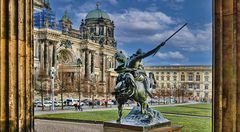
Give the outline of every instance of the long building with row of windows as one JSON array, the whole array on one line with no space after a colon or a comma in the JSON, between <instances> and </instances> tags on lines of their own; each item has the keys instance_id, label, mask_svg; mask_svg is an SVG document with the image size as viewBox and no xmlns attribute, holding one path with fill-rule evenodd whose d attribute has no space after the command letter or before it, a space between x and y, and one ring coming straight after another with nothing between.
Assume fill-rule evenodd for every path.
<instances>
[{"instance_id":1,"label":"long building with row of windows","mask_svg":"<svg viewBox=\"0 0 240 132\"><path fill-rule=\"evenodd\" d=\"M193 100L204 101L211 101L212 99L212 66L201 65L199 66L193 65L187 66L181 65L183 66L149 66L144 69L148 72L146 73L152 72L154 73L157 84L157 90L170 90L173 94L170 96L174 96L174 94L179 89L184 91L186 97Z\"/></svg>"}]
</instances>

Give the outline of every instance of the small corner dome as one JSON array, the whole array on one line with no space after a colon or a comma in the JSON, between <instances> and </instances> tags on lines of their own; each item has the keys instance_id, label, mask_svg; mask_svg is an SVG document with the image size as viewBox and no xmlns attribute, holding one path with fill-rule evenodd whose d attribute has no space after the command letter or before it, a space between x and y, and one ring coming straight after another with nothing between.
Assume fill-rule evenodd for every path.
<instances>
[{"instance_id":1,"label":"small corner dome","mask_svg":"<svg viewBox=\"0 0 240 132\"><path fill-rule=\"evenodd\" d=\"M110 20L110 19L109 15L105 12L99 9L96 9L91 11L87 14L86 19L97 19L102 18Z\"/></svg>"}]
</instances>

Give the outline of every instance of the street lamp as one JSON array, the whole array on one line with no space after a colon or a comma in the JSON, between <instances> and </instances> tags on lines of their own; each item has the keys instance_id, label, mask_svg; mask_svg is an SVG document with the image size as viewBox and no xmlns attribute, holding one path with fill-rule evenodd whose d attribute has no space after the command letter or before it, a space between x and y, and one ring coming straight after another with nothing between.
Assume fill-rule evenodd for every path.
<instances>
[{"instance_id":1,"label":"street lamp","mask_svg":"<svg viewBox=\"0 0 240 132\"><path fill-rule=\"evenodd\" d=\"M92 108L94 108L94 102L95 104L94 99L94 91L93 90L95 82L95 74L93 72L91 75L91 82L92 84L90 89L92 98Z\"/></svg>"},{"instance_id":2,"label":"street lamp","mask_svg":"<svg viewBox=\"0 0 240 132\"><path fill-rule=\"evenodd\" d=\"M56 71L56 70L53 66L51 69L51 79L52 83L51 83L52 97L52 112L54 109L54 82Z\"/></svg>"},{"instance_id":3,"label":"street lamp","mask_svg":"<svg viewBox=\"0 0 240 132\"><path fill-rule=\"evenodd\" d=\"M80 108L81 106L81 99L80 101L81 97L81 68L82 62L81 58L78 58L77 60L77 64L79 67L79 74L78 87L77 85L78 90L79 102Z\"/></svg>"}]
</instances>

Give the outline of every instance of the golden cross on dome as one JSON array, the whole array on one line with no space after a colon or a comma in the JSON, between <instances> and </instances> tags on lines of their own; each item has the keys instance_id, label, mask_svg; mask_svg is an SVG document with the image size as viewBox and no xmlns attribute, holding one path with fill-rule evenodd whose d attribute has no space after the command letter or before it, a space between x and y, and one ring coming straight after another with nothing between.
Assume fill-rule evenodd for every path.
<instances>
[{"instance_id":1,"label":"golden cross on dome","mask_svg":"<svg viewBox=\"0 0 240 132\"><path fill-rule=\"evenodd\" d=\"M97 2L96 5L96 6L98 10L100 6L100 2Z\"/></svg>"}]
</instances>

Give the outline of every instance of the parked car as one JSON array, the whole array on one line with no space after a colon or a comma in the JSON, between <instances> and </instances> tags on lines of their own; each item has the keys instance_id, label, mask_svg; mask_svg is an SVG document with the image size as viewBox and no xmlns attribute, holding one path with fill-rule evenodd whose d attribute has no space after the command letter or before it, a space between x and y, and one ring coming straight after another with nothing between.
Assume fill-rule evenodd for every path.
<instances>
[{"instance_id":1,"label":"parked car","mask_svg":"<svg viewBox=\"0 0 240 132\"><path fill-rule=\"evenodd\" d=\"M114 102L110 101L108 101L108 105L114 105Z\"/></svg>"},{"instance_id":2,"label":"parked car","mask_svg":"<svg viewBox=\"0 0 240 132\"><path fill-rule=\"evenodd\" d=\"M58 107L62 106L62 103L59 101L54 101L54 106Z\"/></svg>"},{"instance_id":3,"label":"parked car","mask_svg":"<svg viewBox=\"0 0 240 132\"><path fill-rule=\"evenodd\" d=\"M44 105L43 103L44 107L48 107L52 106L52 101L44 101Z\"/></svg>"}]
</instances>

